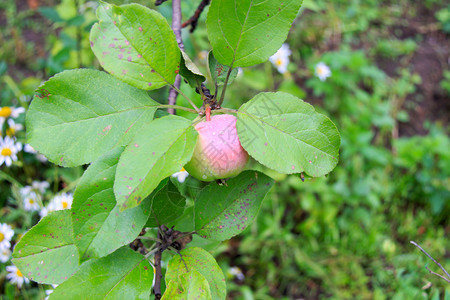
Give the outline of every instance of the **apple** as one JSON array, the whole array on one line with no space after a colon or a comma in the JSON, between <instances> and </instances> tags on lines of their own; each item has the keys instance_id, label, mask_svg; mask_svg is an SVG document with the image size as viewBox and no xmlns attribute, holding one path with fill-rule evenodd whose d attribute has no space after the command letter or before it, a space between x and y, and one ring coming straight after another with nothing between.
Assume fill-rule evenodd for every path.
<instances>
[{"instance_id":1,"label":"apple","mask_svg":"<svg viewBox=\"0 0 450 300\"><path fill-rule=\"evenodd\" d=\"M210 120L202 121L194 126L198 133L198 138L192 158L184 167L187 172L194 177L202 181L211 181L219 179L236 176L243 171L249 158L248 153L242 148L237 134L236 125L236 116L227 114L211 116Z\"/></svg>"}]
</instances>

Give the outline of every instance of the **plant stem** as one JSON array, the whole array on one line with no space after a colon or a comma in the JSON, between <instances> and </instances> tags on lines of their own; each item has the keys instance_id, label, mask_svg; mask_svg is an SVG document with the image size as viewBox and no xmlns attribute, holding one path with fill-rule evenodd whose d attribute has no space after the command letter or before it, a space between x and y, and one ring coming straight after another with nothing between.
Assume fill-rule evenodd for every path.
<instances>
[{"instance_id":1,"label":"plant stem","mask_svg":"<svg viewBox=\"0 0 450 300\"><path fill-rule=\"evenodd\" d=\"M155 283L153 289L155 295L155 299L161 299L162 296L161 291L161 281L162 277L161 262L162 256L161 243L157 242L156 245L156 252L154 261L155 271ZM161 233L164 228L163 226L160 226L158 232L158 239L162 241L163 237ZM177 0L173 0L174 2Z\"/></svg>"},{"instance_id":2,"label":"plant stem","mask_svg":"<svg viewBox=\"0 0 450 300\"><path fill-rule=\"evenodd\" d=\"M2 171L0 171L0 178L6 179L8 181L12 184L16 184L17 186L22 187L22 184L20 182L10 175Z\"/></svg>"},{"instance_id":3,"label":"plant stem","mask_svg":"<svg viewBox=\"0 0 450 300\"><path fill-rule=\"evenodd\" d=\"M172 0L172 29L176 37L177 42L179 47L183 52L184 46L182 41L181 32L181 0ZM178 93L180 93L179 89L181 84L181 78L179 74L177 74L175 80L174 84L169 92L168 103L170 105L176 105L176 100ZM171 114L175 114L175 109L170 108L168 111ZM193 104L191 100L187 100L192 104ZM195 105L192 107L196 108Z\"/></svg>"},{"instance_id":4,"label":"plant stem","mask_svg":"<svg viewBox=\"0 0 450 300\"><path fill-rule=\"evenodd\" d=\"M409 242L418 248L432 260L444 273L447 277L445 277L441 275L430 270L427 266L425 267L430 273L439 277L450 283L450 275L440 263L438 262L429 254L419 245L415 242L413 241L411 241Z\"/></svg>"},{"instance_id":5,"label":"plant stem","mask_svg":"<svg viewBox=\"0 0 450 300\"><path fill-rule=\"evenodd\" d=\"M233 68L233 64L232 64L229 69L227 74L223 89L222 90L221 97L218 103L219 108L222 104L224 100L225 94L227 88L228 82L231 72Z\"/></svg>"},{"instance_id":6,"label":"plant stem","mask_svg":"<svg viewBox=\"0 0 450 300\"><path fill-rule=\"evenodd\" d=\"M147 259L152 255L158 251L161 251L159 250L161 249L157 248L155 249L154 249L149 252L145 255L146 260Z\"/></svg>"},{"instance_id":7,"label":"plant stem","mask_svg":"<svg viewBox=\"0 0 450 300\"><path fill-rule=\"evenodd\" d=\"M238 110L226 108L222 108L215 110L214 110L210 112L214 114L219 113L236 113L237 115L238 111Z\"/></svg>"},{"instance_id":8,"label":"plant stem","mask_svg":"<svg viewBox=\"0 0 450 300\"><path fill-rule=\"evenodd\" d=\"M193 109L187 108L183 106L173 105L169 105L161 104L163 105L159 105L158 108L166 108L170 109L170 108L183 110L194 113L198 113Z\"/></svg>"},{"instance_id":9,"label":"plant stem","mask_svg":"<svg viewBox=\"0 0 450 300\"><path fill-rule=\"evenodd\" d=\"M198 114L200 111L200 109L194 104L192 100L183 93L179 88L174 85L171 85L171 91L174 90L178 95L178 93L182 95L190 104L195 110ZM176 101L176 99L175 98L175 103L171 104L170 102L170 98L169 99L169 105L175 105ZM169 92L169 97L170 97L170 93ZM179 76L178 74L177 76Z\"/></svg>"}]
</instances>

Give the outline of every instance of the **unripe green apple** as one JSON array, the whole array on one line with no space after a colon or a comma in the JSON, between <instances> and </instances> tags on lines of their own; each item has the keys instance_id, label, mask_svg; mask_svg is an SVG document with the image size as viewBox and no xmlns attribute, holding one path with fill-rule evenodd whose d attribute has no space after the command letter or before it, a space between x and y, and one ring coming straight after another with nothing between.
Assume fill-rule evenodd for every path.
<instances>
[{"instance_id":1,"label":"unripe green apple","mask_svg":"<svg viewBox=\"0 0 450 300\"><path fill-rule=\"evenodd\" d=\"M188 164L184 167L189 174L202 181L211 181L224 178L236 176L243 171L247 163L249 157L247 152L242 148L237 134L236 125L236 117L232 115L225 114L213 116L210 121L204 121L197 124L195 128L198 132L198 140L192 158Z\"/></svg>"}]
</instances>

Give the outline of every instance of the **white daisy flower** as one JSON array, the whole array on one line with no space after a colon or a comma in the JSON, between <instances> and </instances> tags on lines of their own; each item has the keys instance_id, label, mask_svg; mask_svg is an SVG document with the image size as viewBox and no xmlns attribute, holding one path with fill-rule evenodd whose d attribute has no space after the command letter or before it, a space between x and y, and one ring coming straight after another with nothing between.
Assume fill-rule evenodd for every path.
<instances>
[{"instance_id":1,"label":"white daisy flower","mask_svg":"<svg viewBox=\"0 0 450 300\"><path fill-rule=\"evenodd\" d=\"M1 223L0 226L0 249L9 249L11 246L10 242L14 234L14 232L11 226L5 223Z\"/></svg>"},{"instance_id":2,"label":"white daisy flower","mask_svg":"<svg viewBox=\"0 0 450 300\"><path fill-rule=\"evenodd\" d=\"M287 68L289 63L289 57L292 53L290 49L289 50L289 45L285 43L281 47L276 53L269 58L270 62L276 67L279 73L283 74L287 72Z\"/></svg>"},{"instance_id":3,"label":"white daisy flower","mask_svg":"<svg viewBox=\"0 0 450 300\"><path fill-rule=\"evenodd\" d=\"M72 204L73 199L73 195L70 193L62 193L62 194L55 196L52 200L55 204L56 210L70 209Z\"/></svg>"},{"instance_id":4,"label":"white daisy flower","mask_svg":"<svg viewBox=\"0 0 450 300\"><path fill-rule=\"evenodd\" d=\"M228 271L230 274L231 275L235 277L240 281L242 281L246 278L245 277L240 268L235 266L233 267L231 267Z\"/></svg>"},{"instance_id":5,"label":"white daisy flower","mask_svg":"<svg viewBox=\"0 0 450 300\"><path fill-rule=\"evenodd\" d=\"M25 108L21 107L16 107L18 108L5 106L4 107L0 107L0 120L3 119L3 121L8 118L10 117L15 118L17 118L19 115L20 114L25 112Z\"/></svg>"},{"instance_id":6,"label":"white daisy flower","mask_svg":"<svg viewBox=\"0 0 450 300\"><path fill-rule=\"evenodd\" d=\"M315 74L321 81L325 81L327 78L331 76L331 71L329 67L323 62L319 62L315 67Z\"/></svg>"},{"instance_id":7,"label":"white daisy flower","mask_svg":"<svg viewBox=\"0 0 450 300\"><path fill-rule=\"evenodd\" d=\"M23 198L27 196L28 194L32 192L33 188L30 186L26 186L24 187L19 190L20 194L22 197Z\"/></svg>"},{"instance_id":8,"label":"white daisy flower","mask_svg":"<svg viewBox=\"0 0 450 300\"><path fill-rule=\"evenodd\" d=\"M11 255L11 250L8 248L3 248L5 249L0 249L0 262L5 263L10 259Z\"/></svg>"},{"instance_id":9,"label":"white daisy flower","mask_svg":"<svg viewBox=\"0 0 450 300\"><path fill-rule=\"evenodd\" d=\"M28 195L24 197L24 209L27 211L36 211L40 209L40 204L39 206L40 198L38 194L37 194L33 191L31 191Z\"/></svg>"},{"instance_id":10,"label":"white daisy flower","mask_svg":"<svg viewBox=\"0 0 450 300\"><path fill-rule=\"evenodd\" d=\"M73 195L70 193L63 193L61 194L56 196L49 202L47 206L42 208L39 214L40 214L41 217L45 217L49 213L53 211L59 210L70 209L72 204L73 199Z\"/></svg>"},{"instance_id":11,"label":"white daisy flower","mask_svg":"<svg viewBox=\"0 0 450 300\"><path fill-rule=\"evenodd\" d=\"M47 181L38 182L40 181L33 181L32 184L32 188L38 191L42 194L44 194L47 188L48 189L50 185Z\"/></svg>"},{"instance_id":12,"label":"white daisy flower","mask_svg":"<svg viewBox=\"0 0 450 300\"><path fill-rule=\"evenodd\" d=\"M53 289L51 289L45 290L45 292L47 296L45 299L46 300L50 299L49 298L49 296L52 292L53 294L54 289L59 285L56 284L52 284Z\"/></svg>"},{"instance_id":13,"label":"white daisy flower","mask_svg":"<svg viewBox=\"0 0 450 300\"><path fill-rule=\"evenodd\" d=\"M23 150L28 153L33 154L35 154L38 160L43 163L47 162L47 158L43 155L37 152L30 144L26 144Z\"/></svg>"},{"instance_id":14,"label":"white daisy flower","mask_svg":"<svg viewBox=\"0 0 450 300\"><path fill-rule=\"evenodd\" d=\"M180 183L183 183L185 180L189 175L189 174L183 167L180 171L175 173L170 176L175 177L176 177Z\"/></svg>"},{"instance_id":15,"label":"white daisy flower","mask_svg":"<svg viewBox=\"0 0 450 300\"><path fill-rule=\"evenodd\" d=\"M22 144L18 142L16 143L9 137L7 136L3 139L0 138L0 167L4 162L8 167L11 166L12 162L17 160L17 152L19 152L22 148Z\"/></svg>"},{"instance_id":16,"label":"white daisy flower","mask_svg":"<svg viewBox=\"0 0 450 300\"><path fill-rule=\"evenodd\" d=\"M7 266L6 269L9 273L6 276L6 278L10 280L11 283L16 284L20 289L25 281L26 284L27 283L29 283L29 279L23 276L22 272L15 266L13 265L9 266Z\"/></svg>"},{"instance_id":17,"label":"white daisy flower","mask_svg":"<svg viewBox=\"0 0 450 300\"><path fill-rule=\"evenodd\" d=\"M22 124L16 124L14 120L12 119L8 119L8 127L6 130L6 135L11 137L16 135L16 131L17 132L24 129Z\"/></svg>"}]
</instances>

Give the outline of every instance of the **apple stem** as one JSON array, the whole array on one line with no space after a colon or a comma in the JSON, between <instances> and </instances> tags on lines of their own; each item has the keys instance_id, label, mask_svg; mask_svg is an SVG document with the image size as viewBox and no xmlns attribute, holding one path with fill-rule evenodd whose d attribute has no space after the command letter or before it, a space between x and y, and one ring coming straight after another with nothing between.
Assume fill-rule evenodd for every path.
<instances>
[{"instance_id":1,"label":"apple stem","mask_svg":"<svg viewBox=\"0 0 450 300\"><path fill-rule=\"evenodd\" d=\"M211 121L211 108L209 104L206 104L205 114L206 116L206 121Z\"/></svg>"}]
</instances>

